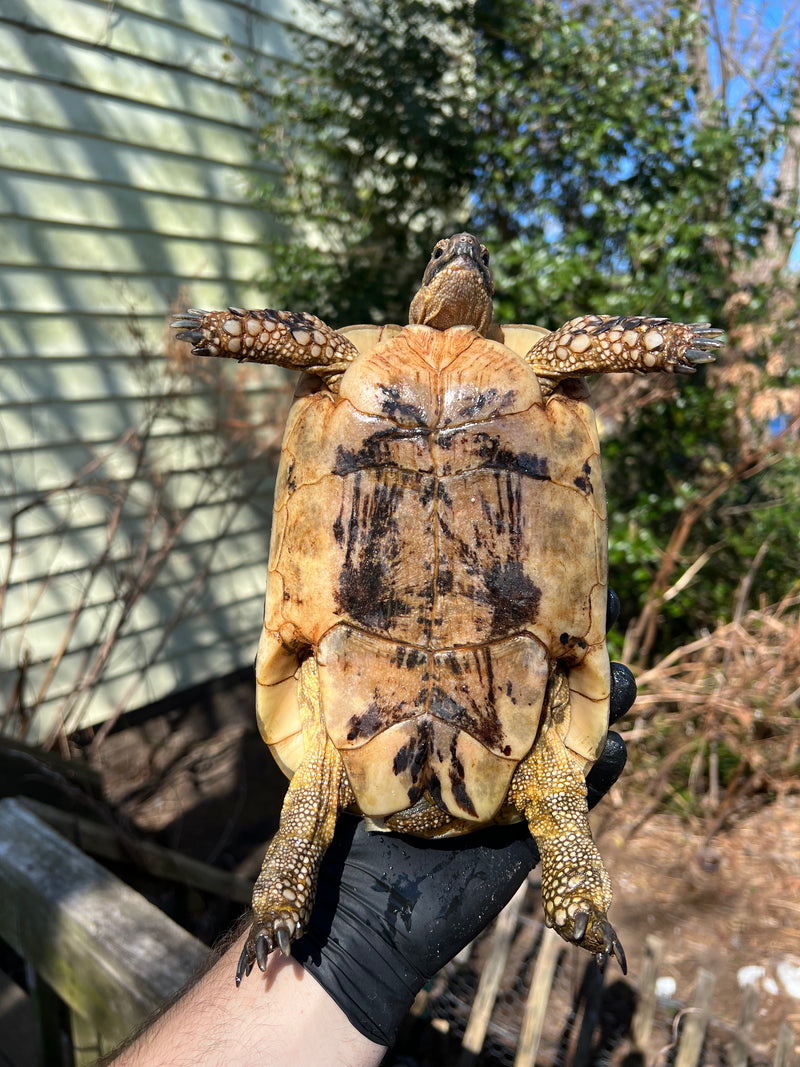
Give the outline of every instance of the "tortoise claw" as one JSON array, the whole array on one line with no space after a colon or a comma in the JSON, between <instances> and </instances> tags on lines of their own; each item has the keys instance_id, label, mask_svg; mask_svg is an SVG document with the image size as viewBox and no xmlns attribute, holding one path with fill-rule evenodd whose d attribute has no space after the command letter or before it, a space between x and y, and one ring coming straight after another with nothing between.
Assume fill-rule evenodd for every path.
<instances>
[{"instance_id":1,"label":"tortoise claw","mask_svg":"<svg viewBox=\"0 0 800 1067\"><path fill-rule=\"evenodd\" d=\"M702 349L693 347L686 350L685 356L694 364L702 364L712 362L716 359L714 352L709 349Z\"/></svg>"},{"instance_id":2,"label":"tortoise claw","mask_svg":"<svg viewBox=\"0 0 800 1067\"><path fill-rule=\"evenodd\" d=\"M611 956L616 957L623 974L627 975L627 962L624 950L616 932L611 924L606 920L604 920L601 927L603 943L603 949L596 956L599 966L604 966L607 959Z\"/></svg>"},{"instance_id":3,"label":"tortoise claw","mask_svg":"<svg viewBox=\"0 0 800 1067\"><path fill-rule=\"evenodd\" d=\"M203 342L204 338L201 326L202 321L208 313L200 309L187 309L186 311L173 317L170 327L179 331L176 335L177 339L190 342L194 345L199 345Z\"/></svg>"},{"instance_id":4,"label":"tortoise claw","mask_svg":"<svg viewBox=\"0 0 800 1067\"><path fill-rule=\"evenodd\" d=\"M676 361L672 363L671 368L675 373L684 374L690 374L694 372L697 366L712 362L716 359L717 350L721 348L725 341L723 331L712 327L707 323L695 323L688 326L691 333L687 346L677 357Z\"/></svg>"},{"instance_id":5,"label":"tortoise claw","mask_svg":"<svg viewBox=\"0 0 800 1067\"><path fill-rule=\"evenodd\" d=\"M239 958L236 971L236 986L239 987L243 978L248 976L252 970L254 962L249 937L242 951Z\"/></svg>"},{"instance_id":6,"label":"tortoise claw","mask_svg":"<svg viewBox=\"0 0 800 1067\"><path fill-rule=\"evenodd\" d=\"M271 949L266 932L262 931L257 935L255 940L256 956L259 968L263 972L266 970L268 957Z\"/></svg>"},{"instance_id":7,"label":"tortoise claw","mask_svg":"<svg viewBox=\"0 0 800 1067\"><path fill-rule=\"evenodd\" d=\"M572 940L579 944L583 941L587 930L590 916L588 912L581 911L576 914L571 935Z\"/></svg>"},{"instance_id":8,"label":"tortoise claw","mask_svg":"<svg viewBox=\"0 0 800 1067\"><path fill-rule=\"evenodd\" d=\"M604 970L609 957L613 956L617 959L623 974L627 974L627 964L625 952L613 926L604 918L593 917L590 911L582 910L576 912L573 918L572 929L569 935L564 934L565 938L593 952L598 966ZM584 943L588 932L590 934L588 944Z\"/></svg>"},{"instance_id":9,"label":"tortoise claw","mask_svg":"<svg viewBox=\"0 0 800 1067\"><path fill-rule=\"evenodd\" d=\"M290 954L290 948L291 938L289 929L283 924L276 926L275 934L281 953L287 958Z\"/></svg>"}]
</instances>

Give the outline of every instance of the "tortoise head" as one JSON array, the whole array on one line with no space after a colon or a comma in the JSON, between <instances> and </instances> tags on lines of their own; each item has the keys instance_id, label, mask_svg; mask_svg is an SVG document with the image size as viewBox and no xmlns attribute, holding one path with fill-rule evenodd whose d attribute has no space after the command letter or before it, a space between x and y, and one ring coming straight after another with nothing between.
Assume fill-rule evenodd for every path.
<instances>
[{"instance_id":1,"label":"tortoise head","mask_svg":"<svg viewBox=\"0 0 800 1067\"><path fill-rule=\"evenodd\" d=\"M491 328L493 316L492 299L494 288L489 267L489 252L475 237L468 233L461 233L439 241L434 248L422 279L422 283L410 306L409 324L421 324L443 330L455 325L468 325L485 336Z\"/></svg>"}]
</instances>

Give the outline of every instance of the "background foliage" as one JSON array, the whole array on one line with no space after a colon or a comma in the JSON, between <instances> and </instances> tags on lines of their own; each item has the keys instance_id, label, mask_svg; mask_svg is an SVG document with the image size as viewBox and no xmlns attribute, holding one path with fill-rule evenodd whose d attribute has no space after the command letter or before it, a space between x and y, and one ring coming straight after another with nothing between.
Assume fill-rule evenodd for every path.
<instances>
[{"instance_id":1,"label":"background foliage","mask_svg":"<svg viewBox=\"0 0 800 1067\"><path fill-rule=\"evenodd\" d=\"M277 304L318 312L332 323L402 320L431 246L444 233L473 229L492 249L500 321L531 321L553 327L581 312L648 313L725 326L731 343L719 367L674 389L672 381L603 379L596 389L611 510L612 579L629 623L626 657L641 664L712 628L733 611L736 589L753 568L747 595L776 602L798 578L800 508L794 431L775 437L800 411L796 277L786 269L797 223L800 108L796 24L772 25L771 8L683 0L673 3L614 0L432 0L309 0L316 32L298 37L299 62L276 75L252 75L251 100L270 99L259 148L283 169L285 181L261 191L265 205L283 221L286 238L272 243L274 269L263 284Z\"/></svg>"}]
</instances>

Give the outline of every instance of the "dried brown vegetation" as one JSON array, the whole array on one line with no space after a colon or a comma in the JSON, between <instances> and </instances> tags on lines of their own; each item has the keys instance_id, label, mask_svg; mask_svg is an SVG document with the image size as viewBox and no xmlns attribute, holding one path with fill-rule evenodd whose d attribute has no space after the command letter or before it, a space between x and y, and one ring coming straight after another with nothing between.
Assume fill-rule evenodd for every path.
<instances>
[{"instance_id":1,"label":"dried brown vegetation","mask_svg":"<svg viewBox=\"0 0 800 1067\"><path fill-rule=\"evenodd\" d=\"M709 835L753 805L800 788L800 587L795 587L780 603L740 612L746 593L743 581L733 619L718 626L713 631L677 649L639 675L638 718L625 737L635 754L634 775L653 799L653 808L668 800L686 814L705 816Z\"/></svg>"}]
</instances>

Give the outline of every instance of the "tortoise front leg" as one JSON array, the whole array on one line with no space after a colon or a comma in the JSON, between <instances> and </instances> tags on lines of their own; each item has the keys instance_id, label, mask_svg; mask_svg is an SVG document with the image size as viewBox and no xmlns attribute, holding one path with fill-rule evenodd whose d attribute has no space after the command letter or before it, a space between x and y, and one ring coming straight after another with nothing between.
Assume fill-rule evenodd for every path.
<instances>
[{"instance_id":1,"label":"tortoise front leg","mask_svg":"<svg viewBox=\"0 0 800 1067\"><path fill-rule=\"evenodd\" d=\"M720 329L712 329L708 323L682 324L663 318L600 316L582 316L571 321L538 341L525 356L548 393L563 379L581 377L592 373L665 371L675 373L693 373L697 365L713 361L716 349L723 343Z\"/></svg>"},{"instance_id":2,"label":"tortoise front leg","mask_svg":"<svg viewBox=\"0 0 800 1067\"><path fill-rule=\"evenodd\" d=\"M599 963L614 954L626 973L625 953L606 915L612 899L610 878L592 838L588 818L587 793L584 775L562 740L569 722L569 690L564 673L559 673L550 685L542 732L532 751L518 766L509 789L508 800L527 821L539 849L542 866L542 894L546 923L563 937L597 955Z\"/></svg>"},{"instance_id":3,"label":"tortoise front leg","mask_svg":"<svg viewBox=\"0 0 800 1067\"><path fill-rule=\"evenodd\" d=\"M192 343L194 354L227 357L243 361L273 364L318 375L327 381L341 376L358 353L353 343L314 315L267 309L249 311L230 308L226 311L206 311L191 309L173 319L171 326L178 331L177 338Z\"/></svg>"},{"instance_id":4,"label":"tortoise front leg","mask_svg":"<svg viewBox=\"0 0 800 1067\"><path fill-rule=\"evenodd\" d=\"M254 889L252 902L254 921L237 965L236 984L249 974L255 962L264 972L269 954L277 946L284 955L289 955L291 943L304 933L313 906L320 863L333 836L338 812L354 800L339 754L326 734L322 721L316 662L310 657L302 664L299 687L305 754L289 785L282 809L279 828L268 849Z\"/></svg>"}]
</instances>

